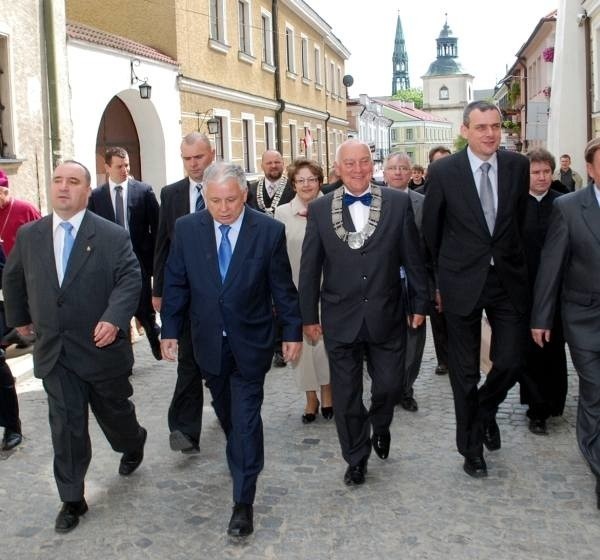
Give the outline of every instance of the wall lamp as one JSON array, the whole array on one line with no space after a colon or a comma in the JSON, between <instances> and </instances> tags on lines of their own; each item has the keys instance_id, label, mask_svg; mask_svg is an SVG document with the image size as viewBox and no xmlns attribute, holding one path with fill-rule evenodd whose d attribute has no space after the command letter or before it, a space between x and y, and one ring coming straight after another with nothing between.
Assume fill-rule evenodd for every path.
<instances>
[{"instance_id":1,"label":"wall lamp","mask_svg":"<svg viewBox=\"0 0 600 560\"><path fill-rule=\"evenodd\" d=\"M219 120L214 117L214 113L207 121L207 117L212 113L212 109L202 112L197 110L195 113L197 117L197 129L199 133L205 121L209 134L213 135L219 133Z\"/></svg>"},{"instance_id":2,"label":"wall lamp","mask_svg":"<svg viewBox=\"0 0 600 560\"><path fill-rule=\"evenodd\" d=\"M143 80L139 79L134 70L134 66L139 66L141 63L139 59L132 59L130 62L131 85L141 82L138 87L139 87L140 97L143 99L151 99L151 91L152 87L147 81L147 76Z\"/></svg>"}]
</instances>

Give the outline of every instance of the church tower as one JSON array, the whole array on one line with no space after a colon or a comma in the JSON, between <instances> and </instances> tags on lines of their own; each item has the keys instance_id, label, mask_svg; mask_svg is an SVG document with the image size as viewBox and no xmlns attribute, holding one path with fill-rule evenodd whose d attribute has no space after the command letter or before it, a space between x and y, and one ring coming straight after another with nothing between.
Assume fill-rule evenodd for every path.
<instances>
[{"instance_id":1,"label":"church tower","mask_svg":"<svg viewBox=\"0 0 600 560\"><path fill-rule=\"evenodd\" d=\"M399 91L409 89L410 87L408 68L408 58L406 50L401 21L399 11L398 13L394 50L392 59L393 65L392 96L396 95Z\"/></svg>"},{"instance_id":2,"label":"church tower","mask_svg":"<svg viewBox=\"0 0 600 560\"><path fill-rule=\"evenodd\" d=\"M459 134L464 107L473 100L473 82L474 76L464 71L458 59L458 38L454 36L448 24L446 13L446 21L437 39L437 58L431 63L427 72L423 77L423 109L444 117L453 123L453 131L455 136Z\"/></svg>"}]
</instances>

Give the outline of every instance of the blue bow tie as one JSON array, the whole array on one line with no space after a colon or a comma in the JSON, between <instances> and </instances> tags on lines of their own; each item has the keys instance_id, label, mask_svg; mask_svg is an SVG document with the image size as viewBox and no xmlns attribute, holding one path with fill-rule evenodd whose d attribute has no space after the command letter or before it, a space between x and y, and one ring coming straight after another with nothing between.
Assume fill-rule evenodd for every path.
<instances>
[{"instance_id":1,"label":"blue bow tie","mask_svg":"<svg viewBox=\"0 0 600 560\"><path fill-rule=\"evenodd\" d=\"M352 195L348 193L344 193L343 198L343 204L349 206L356 202L360 202L366 206L370 206L372 199L372 195L370 192L358 197Z\"/></svg>"}]
</instances>

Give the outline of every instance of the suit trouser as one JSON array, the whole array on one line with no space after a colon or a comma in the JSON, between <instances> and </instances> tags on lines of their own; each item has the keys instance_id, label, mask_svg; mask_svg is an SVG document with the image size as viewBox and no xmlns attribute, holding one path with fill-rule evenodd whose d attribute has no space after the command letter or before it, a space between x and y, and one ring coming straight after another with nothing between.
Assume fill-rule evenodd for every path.
<instances>
[{"instance_id":1,"label":"suit trouser","mask_svg":"<svg viewBox=\"0 0 600 560\"><path fill-rule=\"evenodd\" d=\"M202 426L203 398L203 381L201 372L194 359L191 332L191 324L188 317L184 323L181 335L178 341L178 352L177 379L171 403L168 412L168 423L170 431L178 430L184 433L198 443Z\"/></svg>"},{"instance_id":2,"label":"suit trouser","mask_svg":"<svg viewBox=\"0 0 600 560\"><path fill-rule=\"evenodd\" d=\"M446 326L446 321L444 313L439 313L435 308L435 301L431 301L430 306L431 310L430 315L430 323L434 344L437 361L439 365L448 366L448 334Z\"/></svg>"},{"instance_id":3,"label":"suit trouser","mask_svg":"<svg viewBox=\"0 0 600 560\"><path fill-rule=\"evenodd\" d=\"M324 336L324 340L330 366L332 396L335 409L334 417L343 458L349 465L354 466L363 459L369 457L371 450L371 426L374 434L388 434L393 417L395 401L402 382L401 372L405 354L404 333L382 342L372 342L364 324L358 337L353 343L343 343ZM368 412L363 402L363 359L366 354L367 360L367 369L372 381L371 386L371 404Z\"/></svg>"},{"instance_id":4,"label":"suit trouser","mask_svg":"<svg viewBox=\"0 0 600 560\"><path fill-rule=\"evenodd\" d=\"M235 503L254 504L257 479L264 466L264 451L263 426L260 413L264 395L263 388L265 374L256 377L247 378L241 375L228 343L227 337L223 337L221 370L220 375L213 375L203 372L208 387L213 399L213 407L227 438L226 453L229 467L233 480L233 499Z\"/></svg>"},{"instance_id":5,"label":"suit trouser","mask_svg":"<svg viewBox=\"0 0 600 560\"><path fill-rule=\"evenodd\" d=\"M426 320L416 329L409 327L406 330L406 341L405 364L403 370L403 383L399 398L413 397L414 393L413 386L416 379L420 371L422 360L426 339Z\"/></svg>"},{"instance_id":6,"label":"suit trouser","mask_svg":"<svg viewBox=\"0 0 600 560\"><path fill-rule=\"evenodd\" d=\"M10 369L3 355L0 358L0 426L4 427L15 432L21 433L21 424L19 418L19 413L18 400L15 386L15 382Z\"/></svg>"},{"instance_id":7,"label":"suit trouser","mask_svg":"<svg viewBox=\"0 0 600 560\"><path fill-rule=\"evenodd\" d=\"M528 339L529 334L525 315L517 312L501 284L494 267L490 267L487 279L481 295L473 311L465 316L445 311L449 345L449 374L454 397L456 420L456 436L458 452L469 458L481 456L483 452L483 433L485 425L494 419L499 405L505 398L507 393L516 382L523 368L525 343ZM481 316L484 309L490 323L492 334L490 355L493 365L483 384L478 388L480 377Z\"/></svg>"},{"instance_id":8,"label":"suit trouser","mask_svg":"<svg viewBox=\"0 0 600 560\"><path fill-rule=\"evenodd\" d=\"M569 344L571 357L579 377L579 396L576 431L580 450L596 477L600 477L600 352L581 349Z\"/></svg>"},{"instance_id":9,"label":"suit trouser","mask_svg":"<svg viewBox=\"0 0 600 560\"><path fill-rule=\"evenodd\" d=\"M133 390L127 374L95 381L86 381L58 363L51 373L42 379L48 398L49 418L54 454L54 474L61 501L77 501L82 499L84 494L84 478L91 460L91 444L88 429L88 405L114 451L122 453L130 453L138 451L143 444L143 435L136 417L134 404L130 400Z\"/></svg>"},{"instance_id":10,"label":"suit trouser","mask_svg":"<svg viewBox=\"0 0 600 560\"><path fill-rule=\"evenodd\" d=\"M147 274L144 270L142 263L140 261L141 273L141 284L140 299L134 316L138 319L145 331L149 341L154 340L158 343L159 328L156 322L156 313L153 307L152 300L151 275Z\"/></svg>"}]
</instances>

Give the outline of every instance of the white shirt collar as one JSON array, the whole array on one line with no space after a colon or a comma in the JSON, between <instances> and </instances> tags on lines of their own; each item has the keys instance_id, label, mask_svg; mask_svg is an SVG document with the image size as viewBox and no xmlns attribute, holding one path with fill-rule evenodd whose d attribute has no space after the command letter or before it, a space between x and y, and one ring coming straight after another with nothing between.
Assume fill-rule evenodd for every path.
<instances>
[{"instance_id":1,"label":"white shirt collar","mask_svg":"<svg viewBox=\"0 0 600 560\"><path fill-rule=\"evenodd\" d=\"M467 148L467 154L469 161L473 174L478 171L482 164L486 162L489 163L494 172L497 174L498 163L497 162L497 155L496 151L488 160L483 160L473 153L469 146Z\"/></svg>"},{"instance_id":2,"label":"white shirt collar","mask_svg":"<svg viewBox=\"0 0 600 560\"><path fill-rule=\"evenodd\" d=\"M61 223L68 221L74 227L73 236L74 238L80 228L86 209L83 209L67 220L64 219L57 215L56 212L53 212L53 233L55 234Z\"/></svg>"}]
</instances>

